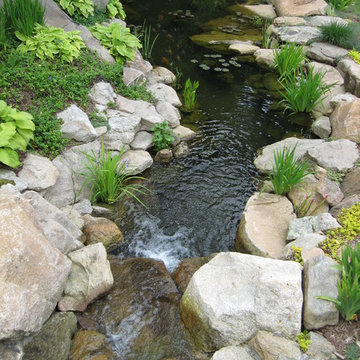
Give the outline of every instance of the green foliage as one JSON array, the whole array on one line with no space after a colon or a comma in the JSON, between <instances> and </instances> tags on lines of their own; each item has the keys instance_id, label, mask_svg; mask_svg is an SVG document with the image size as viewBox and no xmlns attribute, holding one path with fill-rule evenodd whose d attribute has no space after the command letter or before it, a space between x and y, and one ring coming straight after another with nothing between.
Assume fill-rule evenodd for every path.
<instances>
[{"instance_id":1,"label":"green foliage","mask_svg":"<svg viewBox=\"0 0 360 360\"><path fill-rule=\"evenodd\" d=\"M71 17L75 14L81 15L82 16L86 18L90 15L92 16L94 13L94 5L92 0L59 0L59 4L63 10L64 9Z\"/></svg>"},{"instance_id":2,"label":"green foliage","mask_svg":"<svg viewBox=\"0 0 360 360\"><path fill-rule=\"evenodd\" d=\"M199 86L199 81L197 81L191 82L190 78L188 78L185 83L185 85L183 93L184 100L184 104L186 111L190 111L194 110L197 98L197 94L196 93Z\"/></svg>"},{"instance_id":3,"label":"green foliage","mask_svg":"<svg viewBox=\"0 0 360 360\"><path fill-rule=\"evenodd\" d=\"M274 55L274 59L275 63L274 68L280 74L279 80L283 79L290 76L294 77L298 75L301 67L306 58L303 46L299 46L295 43L287 43L280 48L273 49Z\"/></svg>"},{"instance_id":4,"label":"green foliage","mask_svg":"<svg viewBox=\"0 0 360 360\"><path fill-rule=\"evenodd\" d=\"M307 352L309 347L311 344L311 338L310 333L309 333L305 330L299 334L296 339L302 352Z\"/></svg>"},{"instance_id":5,"label":"green foliage","mask_svg":"<svg viewBox=\"0 0 360 360\"><path fill-rule=\"evenodd\" d=\"M354 0L326 0L331 7L337 10L342 11L349 7L349 6L353 4Z\"/></svg>"},{"instance_id":6,"label":"green foliage","mask_svg":"<svg viewBox=\"0 0 360 360\"><path fill-rule=\"evenodd\" d=\"M150 59L151 57L153 48L159 35L160 34L156 34L154 38L152 40L152 29L151 25L147 26L146 25L144 21L141 32L141 41L142 45L141 52L144 58L146 59Z\"/></svg>"},{"instance_id":7,"label":"green foliage","mask_svg":"<svg viewBox=\"0 0 360 360\"><path fill-rule=\"evenodd\" d=\"M340 265L336 266L342 272L341 282L339 278L337 283L338 293L338 297L334 298L326 296L322 296L316 297L321 299L330 301L334 303L340 314L346 321L354 320L360 313L360 243L357 243L356 249L354 249L350 246L347 245L342 252L342 257L340 261Z\"/></svg>"},{"instance_id":8,"label":"green foliage","mask_svg":"<svg viewBox=\"0 0 360 360\"><path fill-rule=\"evenodd\" d=\"M359 346L355 343L351 343L353 344L348 344L347 349L346 347L346 352L345 359L348 360L359 360L360 356L360 350Z\"/></svg>"},{"instance_id":9,"label":"green foliage","mask_svg":"<svg viewBox=\"0 0 360 360\"><path fill-rule=\"evenodd\" d=\"M312 216L324 203L328 197L328 193L327 195L326 193L321 202L318 203L316 207L314 207L310 212L310 209L315 200L313 197L313 193L311 191L310 195L306 195L304 199L299 203L301 204L297 204L296 197L296 189L295 188L294 193L294 201L293 199L294 210L298 218L300 218L306 216Z\"/></svg>"},{"instance_id":10,"label":"green foliage","mask_svg":"<svg viewBox=\"0 0 360 360\"><path fill-rule=\"evenodd\" d=\"M6 49L7 46L5 24L6 20L3 8L0 7L0 49L2 48Z\"/></svg>"},{"instance_id":11,"label":"green foliage","mask_svg":"<svg viewBox=\"0 0 360 360\"><path fill-rule=\"evenodd\" d=\"M250 18L250 22L256 27L262 27L263 25L263 18L259 16L255 15Z\"/></svg>"},{"instance_id":12,"label":"green foliage","mask_svg":"<svg viewBox=\"0 0 360 360\"><path fill-rule=\"evenodd\" d=\"M171 62L171 67L173 70L174 75L175 73L175 79L173 83L171 84L173 88L177 89L178 90L182 88L182 80L183 74L179 68L174 66L173 62L172 64Z\"/></svg>"},{"instance_id":13,"label":"green foliage","mask_svg":"<svg viewBox=\"0 0 360 360\"><path fill-rule=\"evenodd\" d=\"M271 33L269 30L270 24L271 26L271 21L267 19L265 19L265 20L262 27L262 37L263 35L262 42L262 47L265 48L270 48L271 42Z\"/></svg>"},{"instance_id":14,"label":"green foliage","mask_svg":"<svg viewBox=\"0 0 360 360\"><path fill-rule=\"evenodd\" d=\"M275 162L273 166L272 173L267 174L271 182L275 193L281 195L285 194L291 190L294 186L302 182L305 176L311 173L310 172L308 163L299 161L295 159L295 155L296 145L292 149L285 147L284 148L275 150L274 155L274 160Z\"/></svg>"},{"instance_id":15,"label":"green foliage","mask_svg":"<svg viewBox=\"0 0 360 360\"><path fill-rule=\"evenodd\" d=\"M73 20L77 23L83 25L87 27L91 27L97 23L102 23L108 21L108 17L107 12L106 10L100 10L95 8L94 10L94 14L92 16L88 16L87 18L79 14L75 13L72 17Z\"/></svg>"},{"instance_id":16,"label":"green foliage","mask_svg":"<svg viewBox=\"0 0 360 360\"><path fill-rule=\"evenodd\" d=\"M337 171L328 169L327 172L327 177L331 180L336 182L340 184L345 176L347 172L346 170L341 171Z\"/></svg>"},{"instance_id":17,"label":"green foliage","mask_svg":"<svg viewBox=\"0 0 360 360\"><path fill-rule=\"evenodd\" d=\"M35 130L35 126L32 120L33 119L32 115L26 112L18 111L5 103L4 101L0 100L0 162L14 168L21 165L18 155L17 150L26 151L27 144L34 138L33 131Z\"/></svg>"},{"instance_id":18,"label":"green foliage","mask_svg":"<svg viewBox=\"0 0 360 360\"><path fill-rule=\"evenodd\" d=\"M348 56L352 58L356 63L360 64L360 52L359 52L355 50L351 50L350 52L349 50Z\"/></svg>"},{"instance_id":19,"label":"green foliage","mask_svg":"<svg viewBox=\"0 0 360 360\"><path fill-rule=\"evenodd\" d=\"M110 18L114 18L118 16L120 19L125 20L126 16L125 12L121 3L119 0L110 0L108 3L107 8L109 15Z\"/></svg>"},{"instance_id":20,"label":"green foliage","mask_svg":"<svg viewBox=\"0 0 360 360\"><path fill-rule=\"evenodd\" d=\"M90 28L91 31L95 38L100 39L101 44L110 50L110 54L114 56L115 60L120 63L122 63L128 60L134 60L135 58L136 49L141 47L139 40L135 36L131 34L129 29L124 27L118 23L113 23L108 26L97 24Z\"/></svg>"},{"instance_id":21,"label":"green foliage","mask_svg":"<svg viewBox=\"0 0 360 360\"><path fill-rule=\"evenodd\" d=\"M284 89L282 95L284 99L280 102L284 105L285 110L289 110L293 113L302 112L311 112L315 106L321 103L325 95L335 84L326 85L323 82L324 73L318 72L314 74L314 68L310 67L306 75L302 72L296 77L285 78L283 83L281 83Z\"/></svg>"},{"instance_id":22,"label":"green foliage","mask_svg":"<svg viewBox=\"0 0 360 360\"><path fill-rule=\"evenodd\" d=\"M40 0L3 0L3 17L5 21L4 26L9 32L13 32L18 31L24 35L31 36L36 24L44 25L44 20L45 8L42 4Z\"/></svg>"},{"instance_id":23,"label":"green foliage","mask_svg":"<svg viewBox=\"0 0 360 360\"><path fill-rule=\"evenodd\" d=\"M17 49L21 52L31 52L35 53L37 57L43 60L47 58L53 59L58 56L62 62L67 62L71 63L72 61L80 56L80 50L86 46L79 35L80 31L66 32L60 28L51 27L47 28L38 24L34 27L36 33L34 37L29 37L17 32L15 34L22 42Z\"/></svg>"},{"instance_id":24,"label":"green foliage","mask_svg":"<svg viewBox=\"0 0 360 360\"><path fill-rule=\"evenodd\" d=\"M85 166L86 170L80 174L86 178L80 192L84 189L85 186L90 185L91 197L91 202L100 201L110 204L117 202L123 195L129 195L145 206L138 196L145 193L147 189L143 186L139 184L131 184L129 181L139 179L144 180L144 178L137 176L130 176L128 171L126 162L121 162L121 158L124 153L124 147L120 152L120 153L114 156L111 155L111 151L105 151L103 142L102 144L100 156L97 156L93 150L91 154L84 152L84 154L88 162Z\"/></svg>"},{"instance_id":25,"label":"green foliage","mask_svg":"<svg viewBox=\"0 0 360 360\"><path fill-rule=\"evenodd\" d=\"M294 246L295 245L291 244L291 248L293 252L293 255L294 261L300 263L302 265L304 265L301 252L302 252L302 248Z\"/></svg>"},{"instance_id":26,"label":"green foliage","mask_svg":"<svg viewBox=\"0 0 360 360\"><path fill-rule=\"evenodd\" d=\"M158 123L153 126L152 130L154 133L153 140L154 146L156 151L159 151L163 149L169 148L174 141L175 139L175 135L174 131L170 128L168 121L164 120L162 123Z\"/></svg>"},{"instance_id":27,"label":"green foliage","mask_svg":"<svg viewBox=\"0 0 360 360\"><path fill-rule=\"evenodd\" d=\"M333 258L337 260L337 254L341 246L350 242L356 237L360 236L360 203L356 204L347 209L342 209L337 219L337 220L341 227L337 229L329 230L327 233L327 237L321 246L324 251Z\"/></svg>"},{"instance_id":28,"label":"green foliage","mask_svg":"<svg viewBox=\"0 0 360 360\"><path fill-rule=\"evenodd\" d=\"M323 41L327 42L331 44L346 48L351 48L352 46L351 41L354 31L353 25L340 23L336 21L334 21L329 24L321 25L320 29L322 36Z\"/></svg>"}]
</instances>

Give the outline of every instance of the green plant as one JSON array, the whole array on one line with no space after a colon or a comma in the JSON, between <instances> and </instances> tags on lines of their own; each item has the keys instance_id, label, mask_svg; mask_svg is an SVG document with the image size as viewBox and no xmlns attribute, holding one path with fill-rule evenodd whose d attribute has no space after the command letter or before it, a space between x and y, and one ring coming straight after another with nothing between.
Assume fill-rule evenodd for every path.
<instances>
[{"instance_id":1,"label":"green plant","mask_svg":"<svg viewBox=\"0 0 360 360\"><path fill-rule=\"evenodd\" d=\"M302 248L294 246L295 245L291 244L291 248L293 252L293 255L294 261L300 263L302 265L304 265L301 252L302 252Z\"/></svg>"},{"instance_id":2,"label":"green plant","mask_svg":"<svg viewBox=\"0 0 360 360\"><path fill-rule=\"evenodd\" d=\"M354 50L349 51L348 56L352 58L356 63L360 64L360 52L357 51L353 49Z\"/></svg>"},{"instance_id":3,"label":"green plant","mask_svg":"<svg viewBox=\"0 0 360 360\"><path fill-rule=\"evenodd\" d=\"M255 15L250 18L250 22L256 27L262 27L263 25L263 18L259 16Z\"/></svg>"},{"instance_id":4,"label":"green plant","mask_svg":"<svg viewBox=\"0 0 360 360\"><path fill-rule=\"evenodd\" d=\"M280 103L284 104L285 110L290 110L292 114L299 112L311 112L315 106L321 103L325 95L336 84L331 84L327 85L322 82L325 73L318 72L314 73L314 67L309 67L308 73L306 75L301 71L297 77L291 77L285 78L281 84L285 91L281 93L284 99Z\"/></svg>"},{"instance_id":5,"label":"green plant","mask_svg":"<svg viewBox=\"0 0 360 360\"><path fill-rule=\"evenodd\" d=\"M170 128L168 121L167 122L166 120L161 123L157 123L153 126L152 131L154 132L153 139L154 146L156 151L159 151L163 149L169 148L171 145L175 140L175 135L174 131Z\"/></svg>"},{"instance_id":6,"label":"green plant","mask_svg":"<svg viewBox=\"0 0 360 360\"><path fill-rule=\"evenodd\" d=\"M346 348L346 352L345 359L348 360L359 360L360 356L360 347L355 343L350 343L352 344L348 344Z\"/></svg>"},{"instance_id":7,"label":"green plant","mask_svg":"<svg viewBox=\"0 0 360 360\"><path fill-rule=\"evenodd\" d=\"M6 18L2 7L0 7L0 49L2 48L6 49L6 35L5 26Z\"/></svg>"},{"instance_id":8,"label":"green plant","mask_svg":"<svg viewBox=\"0 0 360 360\"><path fill-rule=\"evenodd\" d=\"M151 39L152 35L152 29L151 25L147 26L145 25L145 21L144 21L141 32L141 37L142 47L141 52L144 58L146 59L150 59L152 54L152 50L159 35L157 33L153 39Z\"/></svg>"},{"instance_id":9,"label":"green plant","mask_svg":"<svg viewBox=\"0 0 360 360\"><path fill-rule=\"evenodd\" d=\"M94 5L92 0L59 0L59 4L61 7L63 9L71 16L75 15L73 14L78 14L86 18L90 15L94 15Z\"/></svg>"},{"instance_id":10,"label":"green plant","mask_svg":"<svg viewBox=\"0 0 360 360\"><path fill-rule=\"evenodd\" d=\"M106 9L102 10L94 8L94 14L90 16L87 17L87 18L77 13L75 13L72 17L73 21L79 24L83 25L87 27L90 27L96 24L96 23L100 23L107 22L109 18Z\"/></svg>"},{"instance_id":11,"label":"green plant","mask_svg":"<svg viewBox=\"0 0 360 360\"><path fill-rule=\"evenodd\" d=\"M44 20L45 8L42 4L40 0L3 0L3 10L5 23L5 27L13 32L18 31L27 36L31 36L36 24L44 25Z\"/></svg>"},{"instance_id":12,"label":"green plant","mask_svg":"<svg viewBox=\"0 0 360 360\"><path fill-rule=\"evenodd\" d=\"M336 298L325 296L318 296L317 298L333 302L341 315L346 321L354 320L360 312L360 243L357 243L357 247L354 249L350 246L347 245L342 252L342 257L340 261L340 265L334 266L341 271L341 282L338 278L337 289L338 287L338 297Z\"/></svg>"},{"instance_id":13,"label":"green plant","mask_svg":"<svg viewBox=\"0 0 360 360\"><path fill-rule=\"evenodd\" d=\"M54 57L59 57L61 61L67 62L71 62L80 56L80 50L85 47L84 43L79 35L80 31L66 32L60 28L51 27L47 28L38 24L34 27L36 33L34 37L29 37L17 32L15 34L22 42L17 49L21 52L33 52L42 60L45 58L49 58L54 59Z\"/></svg>"},{"instance_id":14,"label":"green plant","mask_svg":"<svg viewBox=\"0 0 360 360\"><path fill-rule=\"evenodd\" d=\"M197 81L191 82L190 78L188 78L185 83L184 92L183 90L184 103L185 109L188 111L192 111L195 107L196 102L197 98L197 94L196 93L199 86L199 81Z\"/></svg>"},{"instance_id":15,"label":"green plant","mask_svg":"<svg viewBox=\"0 0 360 360\"><path fill-rule=\"evenodd\" d=\"M327 172L327 177L331 180L336 182L340 184L345 176L347 172L346 170L341 171L337 171L328 169Z\"/></svg>"},{"instance_id":16,"label":"green plant","mask_svg":"<svg viewBox=\"0 0 360 360\"><path fill-rule=\"evenodd\" d=\"M175 79L171 85L176 89L178 90L182 88L182 78L183 74L179 68L174 65L174 63L171 63L170 65L173 70L173 71L175 75Z\"/></svg>"},{"instance_id":17,"label":"green plant","mask_svg":"<svg viewBox=\"0 0 360 360\"><path fill-rule=\"evenodd\" d=\"M349 7L349 6L353 4L353 0L327 0L328 4L333 8L337 10L342 11Z\"/></svg>"},{"instance_id":18,"label":"green plant","mask_svg":"<svg viewBox=\"0 0 360 360\"><path fill-rule=\"evenodd\" d=\"M271 21L267 19L266 19L263 24L262 29L262 47L265 48L270 48L271 42L271 34L269 30L269 26L271 25Z\"/></svg>"},{"instance_id":19,"label":"green plant","mask_svg":"<svg viewBox=\"0 0 360 360\"><path fill-rule=\"evenodd\" d=\"M126 16L125 12L121 3L119 0L110 0L108 3L107 8L109 15L110 18L115 18L117 15L120 19L125 20Z\"/></svg>"},{"instance_id":20,"label":"green plant","mask_svg":"<svg viewBox=\"0 0 360 360\"><path fill-rule=\"evenodd\" d=\"M282 195L288 192L296 185L302 182L305 176L311 173L310 172L308 163L299 161L295 159L295 155L296 145L292 149L285 147L275 150L274 155L274 164L272 169L272 173L268 173L268 177L271 182L273 186L274 192L277 194Z\"/></svg>"},{"instance_id":21,"label":"green plant","mask_svg":"<svg viewBox=\"0 0 360 360\"><path fill-rule=\"evenodd\" d=\"M297 341L302 352L307 352L311 343L311 338L310 333L309 333L305 330L299 334L296 338L296 342Z\"/></svg>"},{"instance_id":22,"label":"green plant","mask_svg":"<svg viewBox=\"0 0 360 360\"><path fill-rule=\"evenodd\" d=\"M33 131L35 130L35 126L32 120L33 119L32 115L26 112L18 111L5 103L4 101L0 100L0 162L14 168L21 165L18 155L17 150L26 151L26 147L30 140L34 138Z\"/></svg>"},{"instance_id":23,"label":"green plant","mask_svg":"<svg viewBox=\"0 0 360 360\"><path fill-rule=\"evenodd\" d=\"M83 154L85 155L88 162L85 166L85 171L80 174L85 178L85 180L80 192L84 189L85 186L90 185L91 198L91 202L100 201L110 204L117 202L122 196L127 195L131 196L141 204L145 206L138 196L146 193L147 189L140 184L131 184L131 180L144 180L143 177L129 175L127 168L127 164L125 161L121 162L121 158L125 152L124 147L117 155L113 156L111 155L111 151L105 151L103 142L102 144L100 154L98 157L93 150L90 154L85 152Z\"/></svg>"},{"instance_id":24,"label":"green plant","mask_svg":"<svg viewBox=\"0 0 360 360\"><path fill-rule=\"evenodd\" d=\"M313 193L310 193L310 195L306 195L304 199L301 201L299 205L297 204L296 197L296 189L295 188L294 193L294 201L293 199L294 210L298 218L300 218L306 216L312 216L324 203L328 197L328 194L325 194L321 202L319 203L310 211L310 209L315 200L313 197Z\"/></svg>"},{"instance_id":25,"label":"green plant","mask_svg":"<svg viewBox=\"0 0 360 360\"><path fill-rule=\"evenodd\" d=\"M118 23L113 23L108 26L97 24L90 28L95 38L99 39L102 45L110 49L110 54L112 54L117 62L123 63L128 60L134 60L135 58L136 49L141 47L139 40L135 36L131 34L129 29L124 27Z\"/></svg>"},{"instance_id":26,"label":"green plant","mask_svg":"<svg viewBox=\"0 0 360 360\"><path fill-rule=\"evenodd\" d=\"M290 76L294 77L297 76L302 65L306 58L303 46L299 46L295 43L287 43L280 48L273 49L274 57L274 66L275 70L279 73L279 80L283 79Z\"/></svg>"},{"instance_id":27,"label":"green plant","mask_svg":"<svg viewBox=\"0 0 360 360\"><path fill-rule=\"evenodd\" d=\"M323 41L327 42L334 45L340 46L346 48L352 47L351 44L351 39L353 35L354 31L354 27L350 24L344 24L337 21L333 21L328 24L324 24L319 27L321 32Z\"/></svg>"}]
</instances>

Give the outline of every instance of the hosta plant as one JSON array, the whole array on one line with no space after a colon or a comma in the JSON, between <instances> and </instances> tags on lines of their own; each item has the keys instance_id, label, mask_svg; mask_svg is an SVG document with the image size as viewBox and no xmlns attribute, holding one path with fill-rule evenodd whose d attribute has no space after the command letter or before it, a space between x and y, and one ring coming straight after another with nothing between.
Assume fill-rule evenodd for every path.
<instances>
[{"instance_id":1,"label":"hosta plant","mask_svg":"<svg viewBox=\"0 0 360 360\"><path fill-rule=\"evenodd\" d=\"M152 130L154 133L153 140L154 146L156 151L159 151L163 149L169 148L171 145L175 140L175 135L174 131L170 128L169 124L166 120L161 123L158 123L153 126Z\"/></svg>"},{"instance_id":2,"label":"hosta plant","mask_svg":"<svg viewBox=\"0 0 360 360\"><path fill-rule=\"evenodd\" d=\"M0 100L0 162L14 168L21 165L17 151L19 150L26 151L27 143L34 138L33 132L35 131L35 126L32 120L33 119L32 115L26 112L18 111L5 103L4 101Z\"/></svg>"},{"instance_id":3,"label":"hosta plant","mask_svg":"<svg viewBox=\"0 0 360 360\"><path fill-rule=\"evenodd\" d=\"M94 13L94 4L92 0L59 0L59 4L61 7L63 9L71 16L75 15L73 14L78 14L83 16L87 19L90 14L92 16Z\"/></svg>"},{"instance_id":4,"label":"hosta plant","mask_svg":"<svg viewBox=\"0 0 360 360\"><path fill-rule=\"evenodd\" d=\"M118 17L123 20L126 18L126 15L122 5L120 1L118 0L110 0L107 6L108 13L110 18L113 18Z\"/></svg>"},{"instance_id":5,"label":"hosta plant","mask_svg":"<svg viewBox=\"0 0 360 360\"><path fill-rule=\"evenodd\" d=\"M90 29L95 38L99 39L102 45L109 49L110 54L113 55L116 61L122 63L128 60L134 60L135 58L136 49L141 47L141 43L135 36L130 33L130 29L124 27L118 23L112 23L108 26L104 26L97 23L92 27Z\"/></svg>"},{"instance_id":6,"label":"hosta plant","mask_svg":"<svg viewBox=\"0 0 360 360\"><path fill-rule=\"evenodd\" d=\"M31 37L26 36L18 32L15 33L18 38L23 42L17 49L22 52L32 52L36 54L36 56L42 60L47 58L54 59L55 57L59 57L61 61L70 63L75 59L79 57L81 49L85 47L84 43L80 36L78 31L67 32L60 28L40 26L38 23L35 27L35 35Z\"/></svg>"}]
</instances>

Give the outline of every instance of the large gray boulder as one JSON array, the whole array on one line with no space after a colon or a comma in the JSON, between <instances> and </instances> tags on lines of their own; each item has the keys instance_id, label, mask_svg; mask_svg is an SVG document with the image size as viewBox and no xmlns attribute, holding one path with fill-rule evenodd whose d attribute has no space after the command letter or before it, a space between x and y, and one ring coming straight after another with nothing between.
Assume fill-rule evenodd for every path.
<instances>
[{"instance_id":1,"label":"large gray boulder","mask_svg":"<svg viewBox=\"0 0 360 360\"><path fill-rule=\"evenodd\" d=\"M340 271L333 267L338 264L333 260L326 256L317 256L307 261L304 266L304 310L303 319L304 327L309 330L322 328L327 325L337 325L339 318L339 314L333 303L328 301L315 298L318 296L327 296L335 298L338 296L337 283Z\"/></svg>"},{"instance_id":2,"label":"large gray boulder","mask_svg":"<svg viewBox=\"0 0 360 360\"><path fill-rule=\"evenodd\" d=\"M177 107L181 106L182 105L180 100L175 90L171 87L165 84L159 83L149 86L147 90L152 93L156 100L161 101L165 101Z\"/></svg>"},{"instance_id":3,"label":"large gray boulder","mask_svg":"<svg viewBox=\"0 0 360 360\"><path fill-rule=\"evenodd\" d=\"M313 60L323 63L331 65L335 65L338 59L343 57L347 55L348 51L340 47L327 43L319 42L315 42L310 44L306 51L307 57Z\"/></svg>"},{"instance_id":4,"label":"large gray boulder","mask_svg":"<svg viewBox=\"0 0 360 360\"><path fill-rule=\"evenodd\" d=\"M244 250L250 254L267 257L279 258L283 249L286 244L286 238L288 230L289 222L296 217L291 202L284 196L266 193L256 194L251 196L246 205L238 228L235 244L235 249L240 252Z\"/></svg>"},{"instance_id":5,"label":"large gray boulder","mask_svg":"<svg viewBox=\"0 0 360 360\"><path fill-rule=\"evenodd\" d=\"M356 62L349 58L345 58L339 62L337 68L340 72L344 78L346 91L347 91L353 94L358 97L360 96L360 65L356 63Z\"/></svg>"},{"instance_id":6,"label":"large gray boulder","mask_svg":"<svg viewBox=\"0 0 360 360\"><path fill-rule=\"evenodd\" d=\"M279 336L294 338L301 330L302 297L300 264L294 262L269 259L255 256L229 252L218 254L209 262L200 268L193 276L181 300L180 307L183 321L193 338L197 346L207 353L226 346L242 344L250 340L260 330L270 331Z\"/></svg>"},{"instance_id":7,"label":"large gray boulder","mask_svg":"<svg viewBox=\"0 0 360 360\"><path fill-rule=\"evenodd\" d=\"M278 36L282 42L287 42L299 44L308 44L312 42L321 40L322 36L320 30L316 28L309 26L283 26L278 32Z\"/></svg>"},{"instance_id":8,"label":"large gray boulder","mask_svg":"<svg viewBox=\"0 0 360 360\"><path fill-rule=\"evenodd\" d=\"M133 175L139 174L141 173L148 168L153 164L153 160L151 156L147 151L141 150L130 150L126 152L125 152L122 157L121 156L120 163L126 162L127 170L128 174Z\"/></svg>"},{"instance_id":9,"label":"large gray boulder","mask_svg":"<svg viewBox=\"0 0 360 360\"><path fill-rule=\"evenodd\" d=\"M49 318L62 294L66 281L71 269L71 262L47 240L33 208L26 200L15 193L7 193L2 189L0 193L0 215L1 219L0 234L0 274L0 340L31 335L40 330L44 322Z\"/></svg>"},{"instance_id":10,"label":"large gray boulder","mask_svg":"<svg viewBox=\"0 0 360 360\"><path fill-rule=\"evenodd\" d=\"M180 125L180 121L181 117L179 110L174 106L168 102L161 101L160 100L156 106L156 111L167 121L168 121L170 128L174 128Z\"/></svg>"}]
</instances>

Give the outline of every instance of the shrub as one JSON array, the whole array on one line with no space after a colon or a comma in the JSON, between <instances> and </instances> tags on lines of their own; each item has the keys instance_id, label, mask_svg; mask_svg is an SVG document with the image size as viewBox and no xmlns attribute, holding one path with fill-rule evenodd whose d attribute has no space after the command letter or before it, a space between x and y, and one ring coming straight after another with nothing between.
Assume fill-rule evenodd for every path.
<instances>
[{"instance_id":1,"label":"shrub","mask_svg":"<svg viewBox=\"0 0 360 360\"><path fill-rule=\"evenodd\" d=\"M110 18L115 18L117 15L120 19L125 20L126 16L125 12L121 3L119 0L110 0L108 3L107 8L109 15Z\"/></svg>"},{"instance_id":2,"label":"shrub","mask_svg":"<svg viewBox=\"0 0 360 360\"><path fill-rule=\"evenodd\" d=\"M322 36L323 41L327 42L331 44L346 48L351 48L351 39L353 35L354 29L351 24L344 24L334 21L329 24L321 25L320 29Z\"/></svg>"},{"instance_id":3,"label":"shrub","mask_svg":"<svg viewBox=\"0 0 360 360\"><path fill-rule=\"evenodd\" d=\"M96 24L92 27L90 29L96 39L100 40L101 44L110 50L110 54L112 54L117 62L123 63L128 60L134 60L135 58L136 49L141 47L139 40L135 36L131 34L129 29L124 27L118 23L113 23L108 26L104 26L99 24Z\"/></svg>"},{"instance_id":4,"label":"shrub","mask_svg":"<svg viewBox=\"0 0 360 360\"><path fill-rule=\"evenodd\" d=\"M159 151L163 149L169 148L174 141L175 139L175 134L173 130L169 127L169 123L166 120L161 123L158 123L153 126L152 130L154 133L153 140L154 146L156 151Z\"/></svg>"},{"instance_id":5,"label":"shrub","mask_svg":"<svg viewBox=\"0 0 360 360\"><path fill-rule=\"evenodd\" d=\"M145 187L139 184L131 184L130 180L140 179L144 180L144 178L137 176L130 176L128 172L126 163L119 161L124 153L124 147L120 152L120 153L114 156L111 155L111 151L105 151L103 142L99 158L92 150L91 154L84 152L85 156L89 163L85 165L86 170L80 174L85 178L84 183L80 190L81 193L85 186L90 185L91 197L91 202L100 201L110 204L117 202L122 196L128 195L132 197L144 206L142 201L137 196L143 194L148 190Z\"/></svg>"},{"instance_id":6,"label":"shrub","mask_svg":"<svg viewBox=\"0 0 360 360\"><path fill-rule=\"evenodd\" d=\"M352 58L356 63L360 64L360 52L359 52L355 50L351 50L350 52L349 50L348 56Z\"/></svg>"},{"instance_id":7,"label":"shrub","mask_svg":"<svg viewBox=\"0 0 360 360\"><path fill-rule=\"evenodd\" d=\"M31 119L33 119L32 115L26 112L17 111L17 110L7 105L4 101L0 100L0 162L14 168L21 165L18 155L17 150L26 151L26 147L30 140L34 138L33 131L35 130L35 126Z\"/></svg>"},{"instance_id":8,"label":"shrub","mask_svg":"<svg viewBox=\"0 0 360 360\"><path fill-rule=\"evenodd\" d=\"M285 147L284 148L275 150L274 155L274 160L275 162L273 166L272 173L267 174L271 182L275 193L281 195L285 194L291 190L294 186L302 182L305 176L311 173L310 172L308 163L299 161L295 159L295 155L296 145L292 149Z\"/></svg>"},{"instance_id":9,"label":"shrub","mask_svg":"<svg viewBox=\"0 0 360 360\"><path fill-rule=\"evenodd\" d=\"M333 8L337 10L342 11L349 7L349 6L353 4L353 0L327 0L328 4Z\"/></svg>"},{"instance_id":10,"label":"shrub","mask_svg":"<svg viewBox=\"0 0 360 360\"><path fill-rule=\"evenodd\" d=\"M75 14L77 14L87 18L91 15L91 17L94 13L94 8L93 1L91 0L59 0L59 4L63 10L64 9L71 17Z\"/></svg>"},{"instance_id":11,"label":"shrub","mask_svg":"<svg viewBox=\"0 0 360 360\"><path fill-rule=\"evenodd\" d=\"M346 321L354 320L360 312L360 243L357 243L356 250L347 245L342 252L342 258L339 265L335 267L341 270L342 275L337 284L338 292L338 297L334 298L326 296L318 296L317 298L330 301L334 303L340 314Z\"/></svg>"},{"instance_id":12,"label":"shrub","mask_svg":"<svg viewBox=\"0 0 360 360\"><path fill-rule=\"evenodd\" d=\"M289 110L293 113L300 112L311 112L315 106L321 103L325 95L335 84L326 85L322 81L325 73L318 72L314 74L314 68L310 67L306 75L302 72L296 77L285 78L285 82L281 84L285 90L282 95L284 99L280 102L285 105L285 110Z\"/></svg>"},{"instance_id":13,"label":"shrub","mask_svg":"<svg viewBox=\"0 0 360 360\"><path fill-rule=\"evenodd\" d=\"M184 104L186 111L192 111L195 107L197 96L196 92L199 86L199 81L197 81L191 82L190 78L188 78L185 83L184 91L183 92L184 100Z\"/></svg>"},{"instance_id":14,"label":"shrub","mask_svg":"<svg viewBox=\"0 0 360 360\"><path fill-rule=\"evenodd\" d=\"M306 58L303 46L299 46L295 43L287 43L280 48L274 49L274 59L275 63L274 67L280 75L280 80L287 77L292 76L294 77L298 74L302 64Z\"/></svg>"},{"instance_id":15,"label":"shrub","mask_svg":"<svg viewBox=\"0 0 360 360\"><path fill-rule=\"evenodd\" d=\"M46 58L54 59L54 57L59 57L61 61L71 63L72 61L80 56L80 50L85 47L84 43L79 35L80 31L66 32L60 28L51 27L47 28L38 24L35 27L36 33L34 37L29 37L17 32L15 34L23 43L17 48L21 52L34 52L38 58L42 60Z\"/></svg>"},{"instance_id":16,"label":"shrub","mask_svg":"<svg viewBox=\"0 0 360 360\"><path fill-rule=\"evenodd\" d=\"M5 19L5 27L13 32L18 31L23 34L28 36L32 35L36 24L44 25L44 20L45 8L42 4L40 0L3 0L3 11Z\"/></svg>"}]
</instances>

